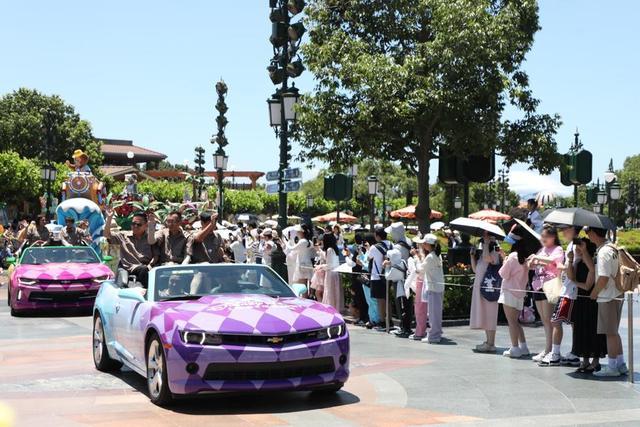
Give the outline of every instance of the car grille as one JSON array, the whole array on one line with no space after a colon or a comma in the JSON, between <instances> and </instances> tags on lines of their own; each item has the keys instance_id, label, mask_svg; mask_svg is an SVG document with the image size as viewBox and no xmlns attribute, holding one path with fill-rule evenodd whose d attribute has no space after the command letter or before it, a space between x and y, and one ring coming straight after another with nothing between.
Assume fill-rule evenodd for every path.
<instances>
[{"instance_id":1,"label":"car grille","mask_svg":"<svg viewBox=\"0 0 640 427\"><path fill-rule=\"evenodd\" d=\"M318 335L325 332L326 328L323 329L297 333L282 335L246 335L236 334L230 335L221 334L222 344L233 345L254 345L281 346L287 344L305 342L319 340Z\"/></svg>"},{"instance_id":2,"label":"car grille","mask_svg":"<svg viewBox=\"0 0 640 427\"><path fill-rule=\"evenodd\" d=\"M208 365L204 375L203 379L208 381L219 380L233 380L237 381L248 380L274 380L290 378L314 376L327 373L333 372L335 368L333 357L324 357L322 358L292 361L255 363L213 363Z\"/></svg>"},{"instance_id":3,"label":"car grille","mask_svg":"<svg viewBox=\"0 0 640 427\"><path fill-rule=\"evenodd\" d=\"M89 278L84 278L82 279L71 279L67 280L55 279L37 279L37 283L47 285L74 284L84 284L91 283L93 279Z\"/></svg>"},{"instance_id":4,"label":"car grille","mask_svg":"<svg viewBox=\"0 0 640 427\"><path fill-rule=\"evenodd\" d=\"M84 300L95 299L97 292L96 290L91 290L89 291L65 291L53 292L37 291L29 293L29 301L34 302L66 303L78 302Z\"/></svg>"}]
</instances>

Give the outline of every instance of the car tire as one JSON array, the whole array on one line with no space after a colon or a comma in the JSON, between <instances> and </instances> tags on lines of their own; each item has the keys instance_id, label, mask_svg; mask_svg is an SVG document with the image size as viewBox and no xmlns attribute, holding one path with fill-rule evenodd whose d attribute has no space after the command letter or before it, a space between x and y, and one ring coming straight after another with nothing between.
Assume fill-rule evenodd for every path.
<instances>
[{"instance_id":1,"label":"car tire","mask_svg":"<svg viewBox=\"0 0 640 427\"><path fill-rule=\"evenodd\" d=\"M13 317L22 317L22 313L16 310L12 307L10 309L10 315Z\"/></svg>"},{"instance_id":2,"label":"car tire","mask_svg":"<svg viewBox=\"0 0 640 427\"><path fill-rule=\"evenodd\" d=\"M109 356L106 341L106 337L102 320L100 315L96 314L94 317L93 328L93 335L92 344L94 365L99 371L106 372L116 371L122 367L122 363L113 359Z\"/></svg>"},{"instance_id":3,"label":"car tire","mask_svg":"<svg viewBox=\"0 0 640 427\"><path fill-rule=\"evenodd\" d=\"M173 396L169 389L166 359L164 349L160 339L155 333L148 341L147 347L145 352L146 356L147 387L150 399L153 404L160 406L166 406L172 402Z\"/></svg>"}]
</instances>

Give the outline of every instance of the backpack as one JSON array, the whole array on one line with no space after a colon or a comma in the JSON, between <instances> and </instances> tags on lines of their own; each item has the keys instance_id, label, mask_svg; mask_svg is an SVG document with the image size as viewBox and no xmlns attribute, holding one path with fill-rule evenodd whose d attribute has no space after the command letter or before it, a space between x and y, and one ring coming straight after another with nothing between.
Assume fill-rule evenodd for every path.
<instances>
[{"instance_id":1,"label":"backpack","mask_svg":"<svg viewBox=\"0 0 640 427\"><path fill-rule=\"evenodd\" d=\"M386 257L387 252L389 249L384 242L380 242L375 245L375 246L382 255L384 259L385 255ZM369 273L373 273L373 266L375 265L377 274L381 274L383 272L380 272L378 266L374 264L374 259L370 259L369 262Z\"/></svg>"},{"instance_id":2,"label":"backpack","mask_svg":"<svg viewBox=\"0 0 640 427\"><path fill-rule=\"evenodd\" d=\"M640 263L637 262L625 248L614 244L607 244L617 252L618 258L618 272L614 278L616 287L621 292L633 291L640 283Z\"/></svg>"},{"instance_id":3,"label":"backpack","mask_svg":"<svg viewBox=\"0 0 640 427\"><path fill-rule=\"evenodd\" d=\"M500 264L489 264L486 271L482 281L480 285L480 292L482 297L488 301L493 302L498 301L500 295L500 291L502 282L502 278L499 273L501 266Z\"/></svg>"}]
</instances>

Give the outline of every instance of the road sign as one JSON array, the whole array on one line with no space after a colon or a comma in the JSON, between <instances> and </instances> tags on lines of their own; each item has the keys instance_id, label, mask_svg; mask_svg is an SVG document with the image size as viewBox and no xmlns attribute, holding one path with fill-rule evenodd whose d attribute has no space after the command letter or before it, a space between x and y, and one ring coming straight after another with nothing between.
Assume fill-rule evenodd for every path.
<instances>
[{"instance_id":1,"label":"road sign","mask_svg":"<svg viewBox=\"0 0 640 427\"><path fill-rule=\"evenodd\" d=\"M284 182L284 192L286 193L298 191L300 190L302 185L302 181L298 180L296 181L292 181ZM267 194L274 194L278 193L279 187L277 182L272 184L267 184L266 189Z\"/></svg>"},{"instance_id":2,"label":"road sign","mask_svg":"<svg viewBox=\"0 0 640 427\"><path fill-rule=\"evenodd\" d=\"M302 177L301 170L298 168L289 168L284 170L284 179L290 180L301 179ZM266 173L266 181L277 181L279 176L279 171L270 171Z\"/></svg>"}]
</instances>

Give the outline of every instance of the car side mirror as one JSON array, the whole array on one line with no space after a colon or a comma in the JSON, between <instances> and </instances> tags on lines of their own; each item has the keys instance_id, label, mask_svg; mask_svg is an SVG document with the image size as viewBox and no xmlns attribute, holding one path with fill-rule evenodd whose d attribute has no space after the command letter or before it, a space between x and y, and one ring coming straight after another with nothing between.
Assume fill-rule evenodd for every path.
<instances>
[{"instance_id":1,"label":"car side mirror","mask_svg":"<svg viewBox=\"0 0 640 427\"><path fill-rule=\"evenodd\" d=\"M145 298L142 293L143 288L126 288L124 289L120 289L118 292L119 299L120 298L133 300L139 302L146 302Z\"/></svg>"},{"instance_id":2,"label":"car side mirror","mask_svg":"<svg viewBox=\"0 0 640 427\"><path fill-rule=\"evenodd\" d=\"M109 255L104 255L102 258L103 263L107 263L112 261L113 259L113 257Z\"/></svg>"},{"instance_id":3,"label":"car side mirror","mask_svg":"<svg viewBox=\"0 0 640 427\"><path fill-rule=\"evenodd\" d=\"M14 257L7 257L5 260L5 262L9 265L15 265L16 261L16 258Z\"/></svg>"}]
</instances>

